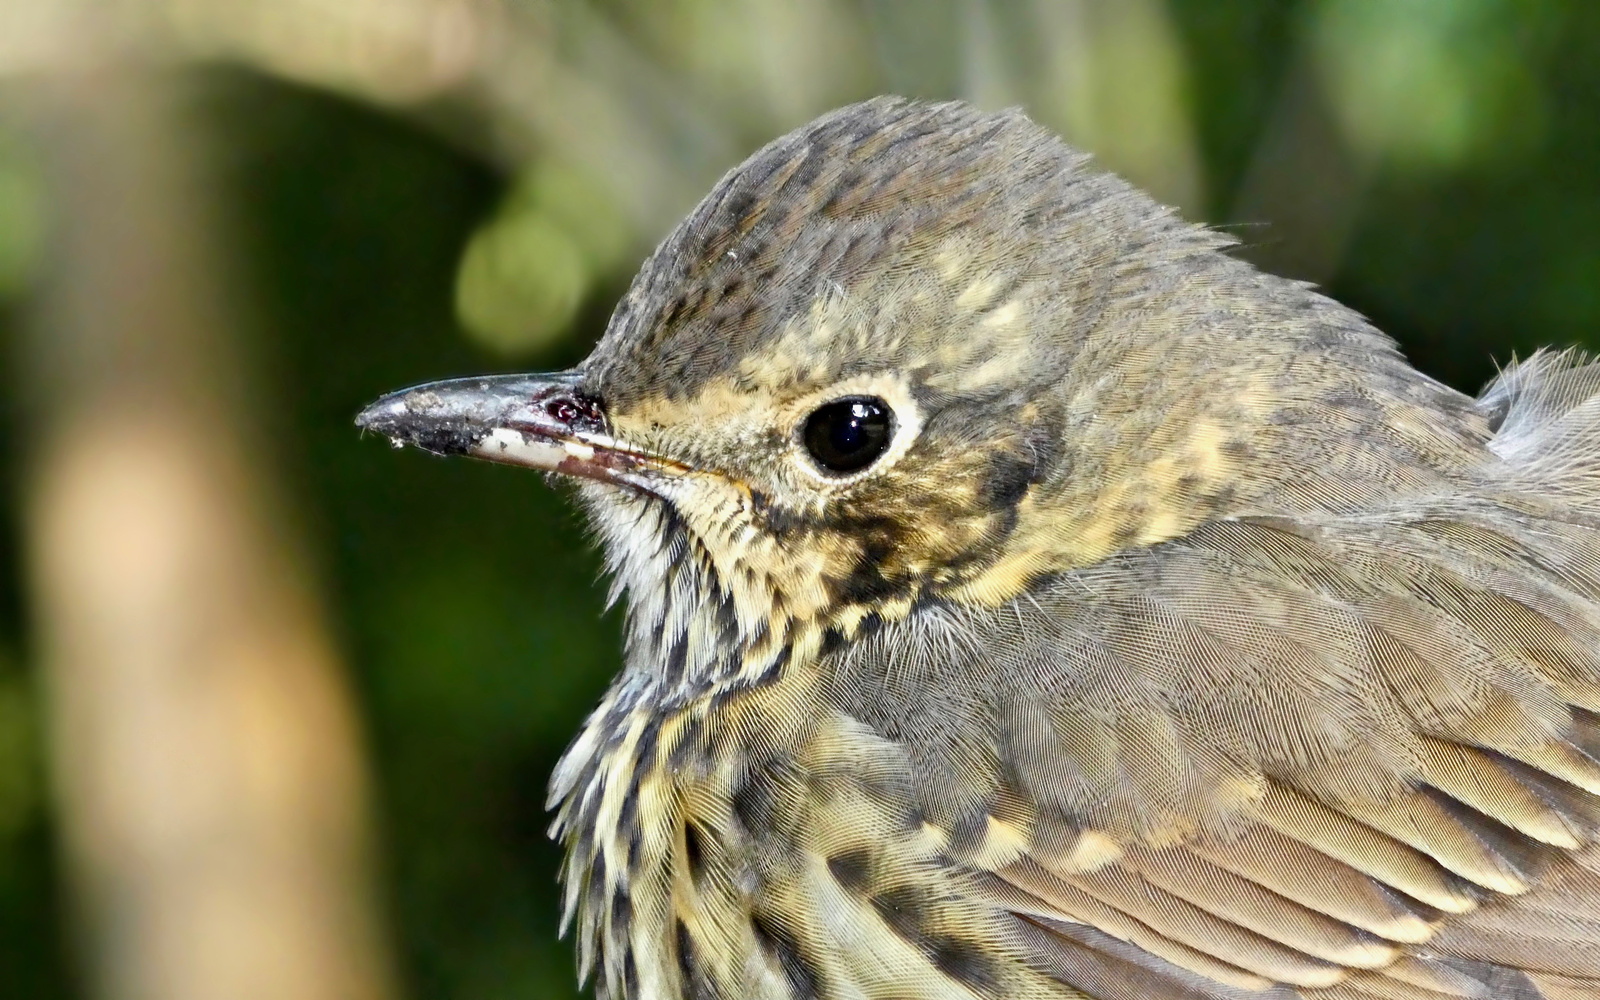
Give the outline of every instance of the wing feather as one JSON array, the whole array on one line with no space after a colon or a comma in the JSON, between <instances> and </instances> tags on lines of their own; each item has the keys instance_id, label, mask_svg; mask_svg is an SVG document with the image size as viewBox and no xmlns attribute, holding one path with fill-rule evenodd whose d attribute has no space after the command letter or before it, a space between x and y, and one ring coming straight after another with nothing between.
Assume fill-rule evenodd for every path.
<instances>
[{"instance_id":1,"label":"wing feather","mask_svg":"<svg viewBox=\"0 0 1600 1000\"><path fill-rule=\"evenodd\" d=\"M1145 882L1215 916L1293 950L1334 964L1356 968L1382 968L1400 957L1401 951L1395 944L1281 897L1260 885L1217 866L1182 848L1155 850L1134 847L1125 856L1124 864L1138 873Z\"/></svg>"},{"instance_id":2,"label":"wing feather","mask_svg":"<svg viewBox=\"0 0 1600 1000\"><path fill-rule=\"evenodd\" d=\"M1275 996L1320 1000L1552 1000L1600 996L1600 366L1579 366L1575 357L1541 355L1509 370L1479 405L1499 431L1484 462L1452 491L1363 500L1363 510L1272 512L1204 524L1186 535L1046 580L1009 607L909 616L848 643L828 665L837 711L904 749L915 810L972 897L1017 920L1008 939L1028 964L1067 990L1101 1000Z\"/></svg>"},{"instance_id":3,"label":"wing feather","mask_svg":"<svg viewBox=\"0 0 1600 1000\"><path fill-rule=\"evenodd\" d=\"M1423 943L1432 937L1437 910L1398 890L1395 884L1375 877L1266 826L1255 825L1233 834L1203 837L1186 846L1187 850L1221 868L1297 904L1390 941L1409 944Z\"/></svg>"},{"instance_id":4,"label":"wing feather","mask_svg":"<svg viewBox=\"0 0 1600 1000\"><path fill-rule=\"evenodd\" d=\"M1340 526L1266 519L1209 525L1177 544L1101 565L1032 598L1041 611L1019 637L1014 618L970 638L992 667L953 673L995 678L986 689L944 689L939 656L917 654L915 645L939 639L889 627L860 648L896 642L902 661L926 666L900 675L898 696L928 700L929 717L898 722L919 768L941 767L938 751L918 752L923 730L960 717L964 732L993 732L998 749L988 794L969 758L961 781L913 782L975 799L927 802L928 816L979 816L974 835L952 837L948 855L959 865L993 872L1016 897L995 903L1028 920L1040 968L1073 957L1060 981L1097 998L1119 995L1104 977L1132 951L1148 958L1138 974L1175 996L1203 981L1231 991L1291 986L1300 997L1388 1000L1569 994L1588 978L1599 995L1600 953L1600 882L1586 859L1600 827L1600 726L1590 704L1600 687L1600 558L1548 551L1550 538L1600 549L1600 534L1541 533L1470 509L1449 515L1440 502L1404 521L1390 514ZM1001 800L1023 803L1027 823L1000 823ZM1084 953L1118 946L1092 976Z\"/></svg>"}]
</instances>

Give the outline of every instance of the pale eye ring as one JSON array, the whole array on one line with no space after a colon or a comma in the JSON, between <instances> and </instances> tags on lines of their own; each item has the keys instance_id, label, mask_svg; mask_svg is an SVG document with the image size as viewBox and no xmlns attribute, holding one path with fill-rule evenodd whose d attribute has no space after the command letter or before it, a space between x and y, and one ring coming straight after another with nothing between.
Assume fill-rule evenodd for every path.
<instances>
[{"instance_id":1,"label":"pale eye ring","mask_svg":"<svg viewBox=\"0 0 1600 1000\"><path fill-rule=\"evenodd\" d=\"M887 451L893 438L894 412L883 399L875 396L850 396L824 403L807 416L801 430L801 441L812 459L824 472L835 475L845 475L859 471L871 465Z\"/></svg>"}]
</instances>

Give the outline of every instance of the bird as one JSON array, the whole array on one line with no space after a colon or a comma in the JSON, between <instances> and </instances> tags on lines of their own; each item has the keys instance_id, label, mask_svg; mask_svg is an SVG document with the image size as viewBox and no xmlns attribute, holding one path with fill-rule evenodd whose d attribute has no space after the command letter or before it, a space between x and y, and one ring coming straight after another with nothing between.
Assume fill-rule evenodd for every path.
<instances>
[{"instance_id":1,"label":"bird","mask_svg":"<svg viewBox=\"0 0 1600 1000\"><path fill-rule=\"evenodd\" d=\"M1476 399L1419 372L1369 320L1304 283L1259 271L1217 230L1190 223L1017 111L881 97L836 110L766 145L732 170L645 261L588 359L564 373L453 378L382 396L356 422L398 445L528 467L573 484L626 613L621 669L555 769L548 791L580 974L602 998L1018 1000L1573 1000L1600 997L1600 365L1568 348L1511 361Z\"/></svg>"}]
</instances>

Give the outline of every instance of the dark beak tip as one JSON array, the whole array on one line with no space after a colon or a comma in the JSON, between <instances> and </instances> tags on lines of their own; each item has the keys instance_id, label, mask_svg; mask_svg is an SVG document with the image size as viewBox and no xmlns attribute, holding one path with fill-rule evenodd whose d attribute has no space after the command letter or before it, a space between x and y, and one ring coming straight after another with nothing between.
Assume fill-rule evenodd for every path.
<instances>
[{"instance_id":1,"label":"dark beak tip","mask_svg":"<svg viewBox=\"0 0 1600 1000\"><path fill-rule=\"evenodd\" d=\"M361 410L353 422L362 431L384 436L396 448L408 445L439 455L466 455L482 435L469 422L452 413L433 413L413 405L415 397L411 389L386 395Z\"/></svg>"}]
</instances>

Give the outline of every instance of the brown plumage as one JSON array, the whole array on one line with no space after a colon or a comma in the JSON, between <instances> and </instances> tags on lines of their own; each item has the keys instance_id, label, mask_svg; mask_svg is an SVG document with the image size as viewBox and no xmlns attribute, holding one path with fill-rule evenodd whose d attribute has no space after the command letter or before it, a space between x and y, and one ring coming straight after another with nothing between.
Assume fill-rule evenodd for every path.
<instances>
[{"instance_id":1,"label":"brown plumage","mask_svg":"<svg viewBox=\"0 0 1600 1000\"><path fill-rule=\"evenodd\" d=\"M1261 273L1226 253L1226 238L1184 222L1018 115L882 98L836 112L774 142L733 171L648 260L589 360L569 374L456 380L385 397L360 422L400 442L573 474L629 611L625 668L558 768L551 789L582 969L612 998L1295 998L1310 1000L1570 999L1600 994L1600 368L1573 354L1541 354L1509 369L1476 401L1417 373L1364 319L1303 285Z\"/></svg>"}]
</instances>

